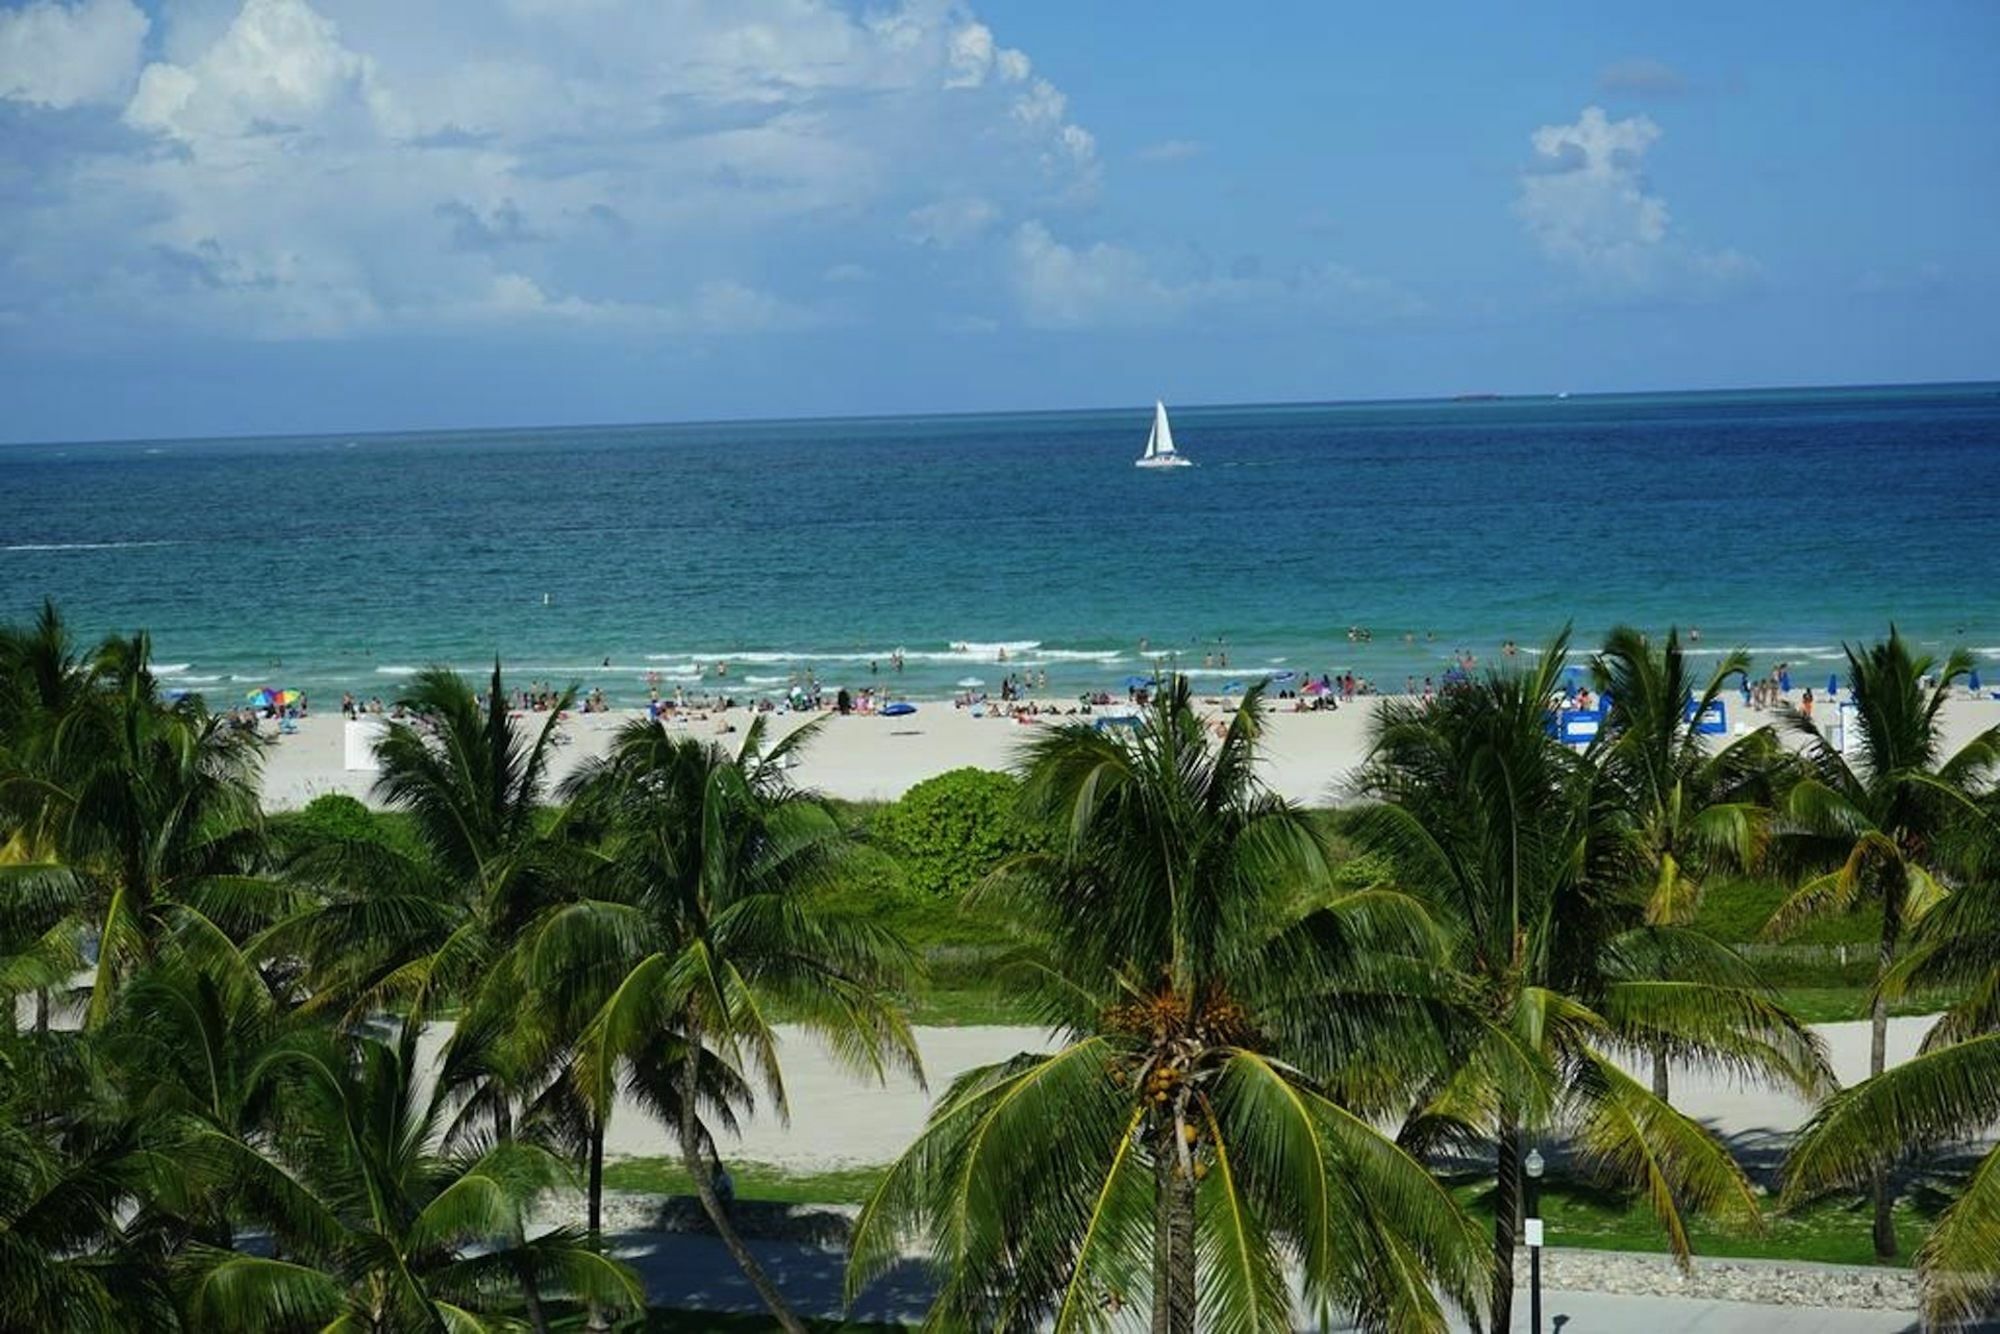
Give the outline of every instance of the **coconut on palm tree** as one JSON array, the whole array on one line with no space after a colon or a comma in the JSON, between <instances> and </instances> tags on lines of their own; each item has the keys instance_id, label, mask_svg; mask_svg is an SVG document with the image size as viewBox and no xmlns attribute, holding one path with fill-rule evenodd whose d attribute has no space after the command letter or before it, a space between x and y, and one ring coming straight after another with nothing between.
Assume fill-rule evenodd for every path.
<instances>
[{"instance_id":1,"label":"coconut on palm tree","mask_svg":"<svg viewBox=\"0 0 2000 1334\"><path fill-rule=\"evenodd\" d=\"M925 1131L888 1174L858 1220L849 1272L850 1295L884 1271L909 1237L927 1239L943 1283L932 1318L945 1327L1096 1329L1148 1311L1154 1331L1292 1329L1297 1291L1312 1312L1339 1312L1380 1330L1442 1328L1447 1304L1478 1310L1482 1270L1477 1233L1426 1167L1378 1131L1374 1120L1410 1080L1447 1056L1439 1040L1436 938L1417 906L1393 892L1332 893L1319 825L1265 787L1256 774L1262 692L1253 689L1212 741L1183 678L1173 681L1129 735L1077 724L1045 730L1022 754L1029 817L1052 831L1044 849L1012 859L976 892L1007 903L1033 965L1024 977L1053 1033L1053 1047L965 1073L935 1106Z\"/></svg>"},{"instance_id":2,"label":"coconut on palm tree","mask_svg":"<svg viewBox=\"0 0 2000 1334\"><path fill-rule=\"evenodd\" d=\"M1629 823L1629 848L1645 886L1645 921L1656 926L1692 923L1705 889L1714 877L1747 870L1759 861L1769 834L1771 800L1783 760L1769 727L1761 727L1714 746L1705 741L1700 723L1734 679L1748 671L1748 656L1740 650L1725 653L1704 680L1695 674L1673 628L1657 647L1635 628L1615 627L1592 660L1592 675L1609 708L1593 759L1600 777L1615 787L1615 812ZM1669 1095L1669 1045L1653 1052L1653 1092L1664 1101ZM1757 986L1745 967L1744 985Z\"/></svg>"},{"instance_id":3,"label":"coconut on palm tree","mask_svg":"<svg viewBox=\"0 0 2000 1334\"><path fill-rule=\"evenodd\" d=\"M761 718L750 725L735 752L637 720L620 731L608 756L581 767L568 783L574 836L591 844L597 865L578 900L549 909L523 949L533 1002L568 1039L565 1079L593 1126L592 1191L597 1189L603 1132L622 1086L672 1126L680 1155L710 1222L780 1324L797 1332L804 1328L734 1228L713 1183L716 1165L709 1129L749 1110L753 1088L786 1115L775 1014L822 1037L847 1064L878 1077L891 1065L918 1073L915 1043L893 998L907 988L909 955L889 934L827 913L816 895L839 847L839 826L815 797L786 781L787 759L816 733L810 725L769 746Z\"/></svg>"},{"instance_id":4,"label":"coconut on palm tree","mask_svg":"<svg viewBox=\"0 0 2000 1334\"><path fill-rule=\"evenodd\" d=\"M1759 1214L1752 1186L1718 1139L1625 1072L1619 1061L1669 1049L1678 1059L1815 1090L1829 1078L1817 1038L1744 980L1740 960L1691 928L1649 922L1645 853L1619 787L1553 738L1550 712L1564 670L1566 632L1525 672L1497 672L1449 689L1433 703L1387 701L1376 718L1373 751L1358 786L1377 802L1355 814L1350 834L1391 863L1394 881L1428 905L1448 937L1451 962L1464 987L1453 1056L1426 1072L1403 1136L1411 1146L1453 1146L1491 1156L1495 1180L1491 1320L1504 1329L1510 1317L1523 1150L1532 1141L1559 1134L1574 1143L1583 1164L1608 1180L1642 1189L1676 1257L1689 1256L1688 1215L1705 1212L1750 1222Z\"/></svg>"},{"instance_id":5,"label":"coconut on palm tree","mask_svg":"<svg viewBox=\"0 0 2000 1334\"><path fill-rule=\"evenodd\" d=\"M1946 755L1943 710L1952 688L1973 670L1971 655L1957 649L1941 661L1915 653L1892 626L1887 641L1846 649L1854 711L1845 747L1836 746L1810 716L1790 711L1786 722L1804 741L1805 772L1786 794L1772 848L1775 862L1797 885L1767 926L1767 933L1781 938L1812 921L1860 912L1878 914L1877 984L1891 976L1907 931L1943 902L1978 862L1964 831L1986 821L1978 801L2000 762L2000 727L1983 730ZM1874 1202L1873 1242L1879 1257L1897 1254L1888 1171L1878 1170L1870 1184ZM1888 995L1879 984L1871 1003L1870 1077L1882 1076L1885 1068Z\"/></svg>"}]
</instances>

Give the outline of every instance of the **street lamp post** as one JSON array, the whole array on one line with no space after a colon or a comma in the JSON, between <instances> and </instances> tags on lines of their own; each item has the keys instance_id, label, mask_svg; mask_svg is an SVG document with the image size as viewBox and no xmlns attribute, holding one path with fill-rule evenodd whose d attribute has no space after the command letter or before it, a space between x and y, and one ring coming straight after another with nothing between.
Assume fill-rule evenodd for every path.
<instances>
[{"instance_id":1,"label":"street lamp post","mask_svg":"<svg viewBox=\"0 0 2000 1334\"><path fill-rule=\"evenodd\" d=\"M1525 1201L1526 1205L1525 1234L1530 1254L1530 1302L1531 1334L1542 1334L1540 1266L1540 1254L1543 1244L1543 1223L1539 1211L1540 1182L1546 1164L1538 1149L1531 1147L1523 1163L1526 1179Z\"/></svg>"}]
</instances>

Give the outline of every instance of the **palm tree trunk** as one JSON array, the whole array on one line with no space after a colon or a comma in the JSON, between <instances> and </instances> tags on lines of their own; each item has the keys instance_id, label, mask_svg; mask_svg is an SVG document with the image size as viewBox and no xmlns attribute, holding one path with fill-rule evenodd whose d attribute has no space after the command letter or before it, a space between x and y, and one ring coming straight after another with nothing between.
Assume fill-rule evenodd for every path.
<instances>
[{"instance_id":1,"label":"palm tree trunk","mask_svg":"<svg viewBox=\"0 0 2000 1334\"><path fill-rule=\"evenodd\" d=\"M1498 1333L1510 1330L1514 1256L1519 1228L1520 1196L1521 1131L1512 1111L1502 1111L1497 1135L1496 1186L1494 1201L1493 1285L1490 1329Z\"/></svg>"},{"instance_id":2,"label":"palm tree trunk","mask_svg":"<svg viewBox=\"0 0 2000 1334\"><path fill-rule=\"evenodd\" d=\"M1873 1204L1872 1240L1877 1257L1886 1259L1896 1256L1898 1248L1893 1219L1894 1198L1887 1172L1879 1168L1871 1174L1871 1189ZM1884 998L1877 992L1871 1007L1871 1036L1870 1077L1879 1077L1885 1070L1887 1014ZM1893 965L1901 915L1886 903L1878 957L1878 983Z\"/></svg>"},{"instance_id":3,"label":"palm tree trunk","mask_svg":"<svg viewBox=\"0 0 2000 1334\"><path fill-rule=\"evenodd\" d=\"M538 1283L525 1260L517 1266L516 1272L521 1284L524 1303L531 1329L537 1334L549 1334L549 1327L545 1310L540 1297ZM517 1217L513 1240L517 1248L525 1246L525 1233Z\"/></svg>"},{"instance_id":4,"label":"palm tree trunk","mask_svg":"<svg viewBox=\"0 0 2000 1334\"><path fill-rule=\"evenodd\" d=\"M789 1334L807 1334L806 1328L795 1314L732 1225L716 1193L701 1152L697 1099L699 1063L701 1047L697 1028L691 1021L687 1028L679 1113L679 1139L683 1165L691 1177L699 1201L721 1240L775 1320Z\"/></svg>"},{"instance_id":5,"label":"palm tree trunk","mask_svg":"<svg viewBox=\"0 0 2000 1334\"><path fill-rule=\"evenodd\" d=\"M1154 1137L1155 1206L1154 1291L1153 1329L1161 1334L1194 1334L1197 1329L1197 1303L1195 1241L1196 1228L1194 1183L1181 1169L1176 1123L1164 1115Z\"/></svg>"},{"instance_id":6,"label":"palm tree trunk","mask_svg":"<svg viewBox=\"0 0 2000 1334\"><path fill-rule=\"evenodd\" d=\"M601 1230L605 1120L602 1113L594 1113L591 1119L587 1187L587 1227L593 1242L598 1240Z\"/></svg>"},{"instance_id":7,"label":"palm tree trunk","mask_svg":"<svg viewBox=\"0 0 2000 1334\"><path fill-rule=\"evenodd\" d=\"M1652 1058L1652 1090L1655 1096L1663 1102L1669 1101L1669 1064L1664 1051L1656 1051Z\"/></svg>"}]
</instances>

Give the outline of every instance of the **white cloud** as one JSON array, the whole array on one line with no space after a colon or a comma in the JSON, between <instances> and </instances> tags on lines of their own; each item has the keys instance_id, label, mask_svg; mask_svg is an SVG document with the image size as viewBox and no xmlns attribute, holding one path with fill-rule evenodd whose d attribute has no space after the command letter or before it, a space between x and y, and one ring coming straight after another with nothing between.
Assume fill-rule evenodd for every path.
<instances>
[{"instance_id":1,"label":"white cloud","mask_svg":"<svg viewBox=\"0 0 2000 1334\"><path fill-rule=\"evenodd\" d=\"M1101 241L1080 249L1058 241L1043 222L1033 219L1020 225L1012 240L1018 298L1024 315L1031 324L1053 327L1142 324L1177 317L1187 300L1187 293L1159 281L1142 255L1126 247Z\"/></svg>"},{"instance_id":2,"label":"white cloud","mask_svg":"<svg viewBox=\"0 0 2000 1334\"><path fill-rule=\"evenodd\" d=\"M991 76L1010 83L1023 82L1033 68L1026 54L1016 49L998 47L990 28L979 22L970 22L952 33L949 40L949 72L945 82L946 88L975 88L984 85Z\"/></svg>"},{"instance_id":3,"label":"white cloud","mask_svg":"<svg viewBox=\"0 0 2000 1334\"><path fill-rule=\"evenodd\" d=\"M970 243L1004 219L1096 186L1096 147L1061 93L954 0L894 0L860 10L835 0L426 0L161 0L153 63L140 72L138 37L128 42L122 72L25 82L16 65L46 66L47 31L96 33L121 6L146 27L129 0L36 0L25 10L0 14L1 95L55 108L91 96L138 136L82 135L64 152L62 122L28 116L45 143L30 204L0 215L0 248L17 260L0 278L0 306L56 321L183 326L247 337L320 337L441 324L627 320L665 329L712 331L797 325L813 313L780 293L786 281L810 284L846 253L899 229L938 247ZM798 253L802 237L825 248L817 259Z\"/></svg>"},{"instance_id":4,"label":"white cloud","mask_svg":"<svg viewBox=\"0 0 2000 1334\"><path fill-rule=\"evenodd\" d=\"M247 0L232 25L202 57L188 66L160 62L146 67L124 116L128 124L183 140L224 140L262 129L291 128L317 119L337 104L352 102L365 108L371 97L372 62L341 45L335 25L301 0Z\"/></svg>"},{"instance_id":5,"label":"white cloud","mask_svg":"<svg viewBox=\"0 0 2000 1334\"><path fill-rule=\"evenodd\" d=\"M116 101L128 94L138 71L142 45L151 23L130 0L33 0L22 8L0 12L0 98L55 109Z\"/></svg>"},{"instance_id":6,"label":"white cloud","mask_svg":"<svg viewBox=\"0 0 2000 1334\"><path fill-rule=\"evenodd\" d=\"M1334 262L1298 263L1276 274L1266 274L1261 263L1245 257L1226 275L1180 272L1135 249L1106 240L1078 246L1060 241L1042 220L1021 223L1011 238L1011 258L1016 300L1024 319L1032 325L1055 328L1159 326L1206 314L1248 314L1263 322L1318 324L1376 324L1417 316L1427 309L1421 298L1391 282Z\"/></svg>"},{"instance_id":7,"label":"white cloud","mask_svg":"<svg viewBox=\"0 0 2000 1334\"><path fill-rule=\"evenodd\" d=\"M910 210L906 217L908 237L918 244L947 249L965 245L980 236L999 217L999 210L988 200L978 197L960 197L938 200Z\"/></svg>"},{"instance_id":8,"label":"white cloud","mask_svg":"<svg viewBox=\"0 0 2000 1334\"><path fill-rule=\"evenodd\" d=\"M1165 164L1183 161L1199 155L1204 151L1204 145L1197 141L1185 139L1168 139L1142 148L1134 155L1139 161L1154 164Z\"/></svg>"},{"instance_id":9,"label":"white cloud","mask_svg":"<svg viewBox=\"0 0 2000 1334\"><path fill-rule=\"evenodd\" d=\"M1612 121L1600 107L1588 106L1574 123L1539 127L1530 138L1536 154L1535 168L1522 176L1515 209L1544 253L1579 276L1588 286L1609 294L1689 295L1716 291L1754 275L1756 263L1736 250L1699 251L1673 236L1668 202L1653 190L1644 173L1645 155L1663 135L1659 126L1643 114Z\"/></svg>"}]
</instances>

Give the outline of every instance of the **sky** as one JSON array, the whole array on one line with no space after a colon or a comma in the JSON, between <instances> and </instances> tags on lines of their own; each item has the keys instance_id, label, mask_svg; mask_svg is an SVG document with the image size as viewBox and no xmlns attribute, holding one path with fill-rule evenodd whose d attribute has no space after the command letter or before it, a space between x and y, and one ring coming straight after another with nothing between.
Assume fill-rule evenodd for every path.
<instances>
[{"instance_id":1,"label":"sky","mask_svg":"<svg viewBox=\"0 0 2000 1334\"><path fill-rule=\"evenodd\" d=\"M0 0L0 440L59 440L1043 408L1742 386L2000 378L2000 5L1985 1L1497 5L1030 3L1018 0Z\"/></svg>"}]
</instances>

